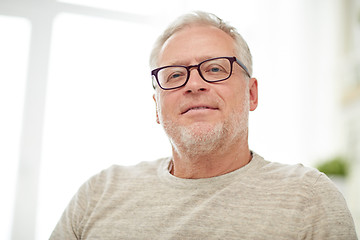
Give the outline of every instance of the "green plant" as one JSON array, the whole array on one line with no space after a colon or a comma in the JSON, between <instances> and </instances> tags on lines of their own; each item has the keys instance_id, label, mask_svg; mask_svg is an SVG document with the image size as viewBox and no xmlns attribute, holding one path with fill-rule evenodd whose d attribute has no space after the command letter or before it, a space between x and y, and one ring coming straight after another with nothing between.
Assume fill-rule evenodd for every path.
<instances>
[{"instance_id":1,"label":"green plant","mask_svg":"<svg viewBox=\"0 0 360 240\"><path fill-rule=\"evenodd\" d=\"M317 169L322 172L329 176L329 175L336 176L346 177L348 173L348 162L342 157L335 157L333 158L328 160L321 163L316 166Z\"/></svg>"}]
</instances>

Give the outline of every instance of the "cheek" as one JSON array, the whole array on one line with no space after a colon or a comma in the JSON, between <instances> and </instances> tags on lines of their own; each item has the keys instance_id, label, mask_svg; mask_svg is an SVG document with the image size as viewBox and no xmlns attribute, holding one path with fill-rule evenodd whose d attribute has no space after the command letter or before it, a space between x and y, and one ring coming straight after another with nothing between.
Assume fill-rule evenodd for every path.
<instances>
[{"instance_id":1,"label":"cheek","mask_svg":"<svg viewBox=\"0 0 360 240\"><path fill-rule=\"evenodd\" d=\"M158 100L157 110L160 117L164 117L167 118L174 114L175 110L175 107L173 106L177 106L173 99L171 97L165 96L161 96Z\"/></svg>"},{"instance_id":2,"label":"cheek","mask_svg":"<svg viewBox=\"0 0 360 240\"><path fill-rule=\"evenodd\" d=\"M235 91L228 95L228 97L227 101L231 109L230 110L230 111L235 112L241 112L246 111L249 105L249 97L246 93L245 90L240 90L242 91Z\"/></svg>"}]
</instances>

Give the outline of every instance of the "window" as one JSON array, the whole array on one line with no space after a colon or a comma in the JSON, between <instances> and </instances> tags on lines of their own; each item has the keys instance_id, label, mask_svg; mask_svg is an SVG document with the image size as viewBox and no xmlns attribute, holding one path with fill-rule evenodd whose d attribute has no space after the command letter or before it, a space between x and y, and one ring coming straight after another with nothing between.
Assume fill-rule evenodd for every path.
<instances>
[{"instance_id":1,"label":"window","mask_svg":"<svg viewBox=\"0 0 360 240\"><path fill-rule=\"evenodd\" d=\"M16 179L17 175L19 154L22 123L22 115L23 109L27 68L27 64L29 48L30 28L29 22L25 19L21 18L0 16L0 33L1 37L0 52L0 121L0 163L3 170L0 176L0 187L2 194L0 208L0 225L2 226L0 230L0 239L10 239L12 218L12 211L14 207Z\"/></svg>"},{"instance_id":2,"label":"window","mask_svg":"<svg viewBox=\"0 0 360 240\"><path fill-rule=\"evenodd\" d=\"M37 226L39 239L46 239L50 233L43 230L51 231L60 217L66 205L81 184L94 174L113 164L131 165L140 161L156 159L170 154L167 140L163 134L160 126L156 127L155 118L155 105L152 99L153 92L147 58L155 38L153 27L143 24L109 20L73 14L61 14L54 20L50 65L50 73L48 82L41 172L38 222ZM160 151L151 151L156 148Z\"/></svg>"}]
</instances>

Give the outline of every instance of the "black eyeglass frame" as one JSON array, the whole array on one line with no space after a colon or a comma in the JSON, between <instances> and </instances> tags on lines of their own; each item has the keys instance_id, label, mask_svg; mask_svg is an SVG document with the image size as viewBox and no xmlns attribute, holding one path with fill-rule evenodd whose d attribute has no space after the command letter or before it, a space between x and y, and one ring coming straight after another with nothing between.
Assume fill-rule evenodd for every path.
<instances>
[{"instance_id":1,"label":"black eyeglass frame","mask_svg":"<svg viewBox=\"0 0 360 240\"><path fill-rule=\"evenodd\" d=\"M207 59L203 61L196 65L191 65L187 66L183 65L173 65L165 66L158 68L154 69L151 71L151 75L154 76L159 87L164 90L171 90L175 89L180 88L186 85L190 77L190 71L192 68L196 68L199 74L204 81L211 83L218 82L226 80L231 77L233 68L233 62L237 62L239 66L243 69L248 77L251 78L251 76L246 66L239 60L235 57L215 57L217 58L213 58ZM218 59L228 59L230 62L230 67L231 67L229 76L223 79L213 81L211 80L206 80L202 74L200 70L200 66L205 62L212 61L210 60L215 60ZM158 72L163 69L165 68L169 68L170 67L184 67L187 71L187 76L186 80L182 85L175 87L169 88L165 88L159 83L158 76ZM155 90L155 85L153 80L153 87Z\"/></svg>"}]
</instances>

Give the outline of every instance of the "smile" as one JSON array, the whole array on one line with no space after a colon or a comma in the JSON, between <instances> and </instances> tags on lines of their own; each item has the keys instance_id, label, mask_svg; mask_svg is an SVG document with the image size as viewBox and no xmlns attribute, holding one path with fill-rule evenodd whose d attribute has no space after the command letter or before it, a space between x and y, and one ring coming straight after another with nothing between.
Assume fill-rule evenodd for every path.
<instances>
[{"instance_id":1,"label":"smile","mask_svg":"<svg viewBox=\"0 0 360 240\"><path fill-rule=\"evenodd\" d=\"M205 106L193 106L195 107L191 107L187 109L183 112L180 114L184 114L190 112L188 111L192 111L207 110L218 110L218 108L216 108Z\"/></svg>"}]
</instances>

